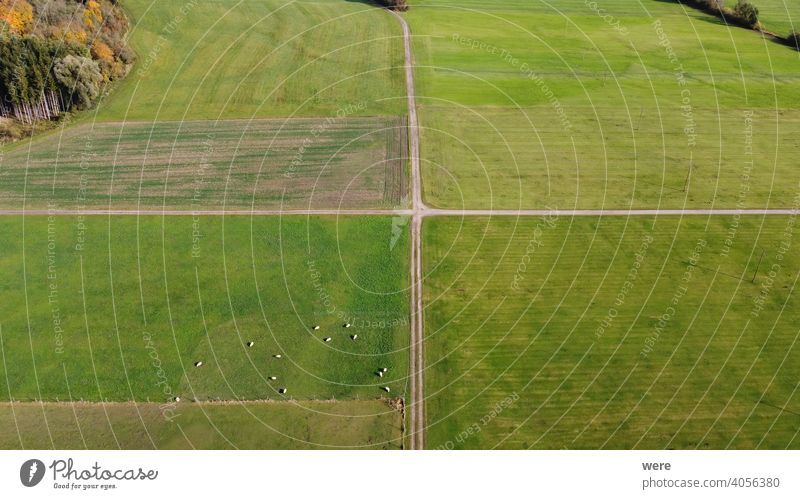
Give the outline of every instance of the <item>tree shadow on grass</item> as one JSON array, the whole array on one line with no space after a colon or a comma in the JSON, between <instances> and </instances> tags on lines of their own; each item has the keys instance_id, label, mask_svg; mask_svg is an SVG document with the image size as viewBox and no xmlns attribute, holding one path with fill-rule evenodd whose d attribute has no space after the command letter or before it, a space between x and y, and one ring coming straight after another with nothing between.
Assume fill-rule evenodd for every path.
<instances>
[{"instance_id":1,"label":"tree shadow on grass","mask_svg":"<svg viewBox=\"0 0 800 499\"><path fill-rule=\"evenodd\" d=\"M714 14L704 10L696 6L691 3L683 2L679 0L651 0L660 3L664 3L682 6L685 10L687 15L696 14L691 16L702 21L721 26L734 26L726 22L721 18Z\"/></svg>"},{"instance_id":2,"label":"tree shadow on grass","mask_svg":"<svg viewBox=\"0 0 800 499\"><path fill-rule=\"evenodd\" d=\"M344 0L345 2L350 3L354 3L366 5L374 7L382 8L386 8L385 7L374 0Z\"/></svg>"},{"instance_id":3,"label":"tree shadow on grass","mask_svg":"<svg viewBox=\"0 0 800 499\"><path fill-rule=\"evenodd\" d=\"M763 29L755 29L735 19L726 19L715 13L708 11L696 2L689 0L652 0L661 3L675 4L683 6L686 11L687 15L695 13L694 18L712 25L748 30L761 35L774 42L796 51L800 51L800 42L796 42L787 37L776 34Z\"/></svg>"},{"instance_id":4,"label":"tree shadow on grass","mask_svg":"<svg viewBox=\"0 0 800 499\"><path fill-rule=\"evenodd\" d=\"M404 2L396 2L403 5L391 5L391 2L389 2L378 0L343 0L349 3L357 3L379 8L396 11L404 11L408 10L408 5Z\"/></svg>"}]
</instances>

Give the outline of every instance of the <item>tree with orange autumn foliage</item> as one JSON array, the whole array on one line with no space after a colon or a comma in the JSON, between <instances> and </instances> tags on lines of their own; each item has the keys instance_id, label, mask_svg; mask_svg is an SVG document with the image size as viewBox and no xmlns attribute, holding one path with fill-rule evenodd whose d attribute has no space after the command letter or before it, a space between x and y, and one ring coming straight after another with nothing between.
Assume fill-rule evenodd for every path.
<instances>
[{"instance_id":1,"label":"tree with orange autumn foliage","mask_svg":"<svg viewBox=\"0 0 800 499\"><path fill-rule=\"evenodd\" d=\"M63 39L67 42L72 43L85 44L87 40L87 35L85 31L81 30L67 30L63 35Z\"/></svg>"},{"instance_id":2,"label":"tree with orange autumn foliage","mask_svg":"<svg viewBox=\"0 0 800 499\"><path fill-rule=\"evenodd\" d=\"M114 54L111 48L101 40L96 39L91 46L91 54L93 59L97 61L104 77L107 80L111 79L114 67Z\"/></svg>"},{"instance_id":3,"label":"tree with orange autumn foliage","mask_svg":"<svg viewBox=\"0 0 800 499\"><path fill-rule=\"evenodd\" d=\"M101 5L97 0L88 0L85 5L85 8L83 14L83 20L86 27L90 32L102 26L103 20Z\"/></svg>"},{"instance_id":4,"label":"tree with orange autumn foliage","mask_svg":"<svg viewBox=\"0 0 800 499\"><path fill-rule=\"evenodd\" d=\"M25 0L0 0L0 20L4 21L8 26L12 33L17 34L25 34L29 32L33 23L33 10L31 5Z\"/></svg>"}]
</instances>

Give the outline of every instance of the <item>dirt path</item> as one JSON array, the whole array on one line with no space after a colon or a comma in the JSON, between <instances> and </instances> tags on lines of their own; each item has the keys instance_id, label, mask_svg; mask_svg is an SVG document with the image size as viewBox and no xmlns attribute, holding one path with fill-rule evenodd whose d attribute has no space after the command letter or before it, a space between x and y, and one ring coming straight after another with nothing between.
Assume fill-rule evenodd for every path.
<instances>
[{"instance_id":1,"label":"dirt path","mask_svg":"<svg viewBox=\"0 0 800 499\"><path fill-rule=\"evenodd\" d=\"M398 12L390 11L399 21L402 27L404 43L404 58L408 104L411 171L412 209L411 234L411 259L410 263L411 277L410 373L410 397L406 406L409 413L409 449L414 450L424 449L425 414L424 407L424 349L423 316L424 306L422 296L422 251L421 234L422 218L427 210L422 198L422 182L420 170L420 142L414 79L410 26Z\"/></svg>"},{"instance_id":2,"label":"dirt path","mask_svg":"<svg viewBox=\"0 0 800 499\"><path fill-rule=\"evenodd\" d=\"M62 401L43 400L33 401L0 401L0 408L27 407L57 408L106 407L129 407L134 408L138 406L142 407L149 406L162 407L166 405L185 406L232 406L255 405L269 405L302 406L307 403L312 404L327 404L331 405L353 403L366 403L382 401L389 407L396 409L394 403L395 399L231 399L229 400L181 400L180 402L168 401L159 402L155 401L88 401L84 400Z\"/></svg>"},{"instance_id":3,"label":"dirt path","mask_svg":"<svg viewBox=\"0 0 800 499\"><path fill-rule=\"evenodd\" d=\"M402 27L404 40L404 58L409 119L409 124L411 171L412 207L416 210L422 210L426 208L422 198L422 179L420 171L420 142L417 112L415 89L413 70L413 61L410 29L406 20L398 13L394 11L390 11L399 21Z\"/></svg>"},{"instance_id":4,"label":"dirt path","mask_svg":"<svg viewBox=\"0 0 800 499\"><path fill-rule=\"evenodd\" d=\"M311 216L317 215L324 216L332 215L353 216L377 215L384 216L410 216L414 213L409 209L323 209L301 210L262 209L242 210L175 210L151 209L147 210L123 209L56 209L52 210L44 209L6 210L0 209L0 216L73 216L77 215L88 216L184 216L188 217L195 216L296 216L300 215Z\"/></svg>"},{"instance_id":5,"label":"dirt path","mask_svg":"<svg viewBox=\"0 0 800 499\"><path fill-rule=\"evenodd\" d=\"M424 407L424 358L423 315L424 307L422 293L422 253L421 234L422 216L414 215L411 222L411 282L410 365L410 395L408 403L406 404L409 415L409 446L411 450L419 450L424 449L425 416Z\"/></svg>"},{"instance_id":6,"label":"dirt path","mask_svg":"<svg viewBox=\"0 0 800 499\"><path fill-rule=\"evenodd\" d=\"M800 215L798 210L791 208L763 209L627 209L565 210L524 209L518 210L494 209L481 209L467 210L426 208L421 210L407 209L326 209L304 210L182 210L131 210L117 209L61 210L31 209L25 210L0 210L0 216L74 216L78 215L87 216L408 216L422 218L432 216L468 217L473 216L546 216L576 217L587 216L600 217L611 216L615 217L636 216L710 216L733 215Z\"/></svg>"},{"instance_id":7,"label":"dirt path","mask_svg":"<svg viewBox=\"0 0 800 499\"><path fill-rule=\"evenodd\" d=\"M546 216L577 217L581 216L598 217L612 216L616 217L635 216L697 216L740 215L790 215L799 214L797 209L789 208L781 209L612 209L564 210L524 209L516 210L494 209L457 210L447 209L430 209L422 211L421 216Z\"/></svg>"}]
</instances>

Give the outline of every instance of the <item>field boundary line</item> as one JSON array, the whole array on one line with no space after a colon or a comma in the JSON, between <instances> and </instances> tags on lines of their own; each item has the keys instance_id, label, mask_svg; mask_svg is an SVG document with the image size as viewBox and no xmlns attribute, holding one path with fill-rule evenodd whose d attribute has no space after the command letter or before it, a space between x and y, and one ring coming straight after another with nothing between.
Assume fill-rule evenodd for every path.
<instances>
[{"instance_id":1,"label":"field boundary line","mask_svg":"<svg viewBox=\"0 0 800 499\"><path fill-rule=\"evenodd\" d=\"M617 217L630 216L719 216L742 215L800 215L800 209L795 208L749 209L585 209L563 210L533 209L467 209L463 210L426 208L421 209L302 209L203 210L177 209L142 210L126 209L0 209L0 216L168 216L316 216L417 216L421 217L452 216L476 216L480 217L501 216Z\"/></svg>"},{"instance_id":2,"label":"field boundary line","mask_svg":"<svg viewBox=\"0 0 800 499\"><path fill-rule=\"evenodd\" d=\"M239 400L235 399L227 400L184 400L175 403L179 406L225 406L248 405L300 405L304 403L334 404L341 403L361 403L382 402L395 410L392 404L395 399L389 398L376 398L372 399L245 399ZM100 407L145 406L149 405L158 407L171 402L147 401L136 401L132 400L122 401L88 401L84 400L64 401L41 400L11 401L5 400L0 402L0 408L7 407L66 407Z\"/></svg>"}]
</instances>

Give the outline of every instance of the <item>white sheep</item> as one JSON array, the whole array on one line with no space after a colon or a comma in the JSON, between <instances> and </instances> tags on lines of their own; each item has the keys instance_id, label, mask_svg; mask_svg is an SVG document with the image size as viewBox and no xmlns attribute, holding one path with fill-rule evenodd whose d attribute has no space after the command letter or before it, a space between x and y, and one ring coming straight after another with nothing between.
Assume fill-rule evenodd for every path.
<instances>
[{"instance_id":1,"label":"white sheep","mask_svg":"<svg viewBox=\"0 0 800 499\"><path fill-rule=\"evenodd\" d=\"M271 376L267 379L273 380L277 380L277 377L275 376Z\"/></svg>"},{"instance_id":2,"label":"white sheep","mask_svg":"<svg viewBox=\"0 0 800 499\"><path fill-rule=\"evenodd\" d=\"M195 367L201 367L203 364L203 362L201 361L196 361L194 364Z\"/></svg>"},{"instance_id":3,"label":"white sheep","mask_svg":"<svg viewBox=\"0 0 800 499\"><path fill-rule=\"evenodd\" d=\"M277 359L283 358L282 357L282 355L280 354L275 354L273 357Z\"/></svg>"},{"instance_id":4,"label":"white sheep","mask_svg":"<svg viewBox=\"0 0 800 499\"><path fill-rule=\"evenodd\" d=\"M280 394L283 394L287 393L287 389L285 388L281 388L278 390Z\"/></svg>"},{"instance_id":5,"label":"white sheep","mask_svg":"<svg viewBox=\"0 0 800 499\"><path fill-rule=\"evenodd\" d=\"M359 335L355 334L351 336L351 339L355 341L358 337L358 336Z\"/></svg>"},{"instance_id":6,"label":"white sheep","mask_svg":"<svg viewBox=\"0 0 800 499\"><path fill-rule=\"evenodd\" d=\"M345 323L344 326L344 328L350 328L352 325L349 323Z\"/></svg>"},{"instance_id":7,"label":"white sheep","mask_svg":"<svg viewBox=\"0 0 800 499\"><path fill-rule=\"evenodd\" d=\"M328 342L332 341L332 338L331 337L328 337L324 338L325 343L326 342Z\"/></svg>"},{"instance_id":8,"label":"white sheep","mask_svg":"<svg viewBox=\"0 0 800 499\"><path fill-rule=\"evenodd\" d=\"M387 393L391 391L390 388L391 387L386 386L382 388L384 389L383 390L387 392Z\"/></svg>"},{"instance_id":9,"label":"white sheep","mask_svg":"<svg viewBox=\"0 0 800 499\"><path fill-rule=\"evenodd\" d=\"M247 345L248 347L252 347L254 346L254 342L253 341L249 341L248 343L247 341Z\"/></svg>"},{"instance_id":10,"label":"white sheep","mask_svg":"<svg viewBox=\"0 0 800 499\"><path fill-rule=\"evenodd\" d=\"M314 325L312 329L315 330L319 330L320 328L320 326L318 325Z\"/></svg>"}]
</instances>

